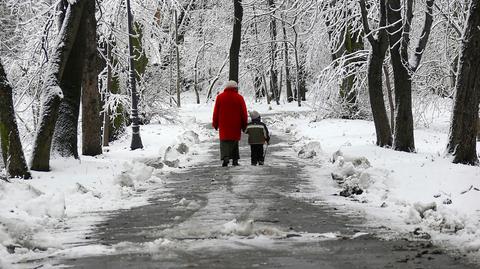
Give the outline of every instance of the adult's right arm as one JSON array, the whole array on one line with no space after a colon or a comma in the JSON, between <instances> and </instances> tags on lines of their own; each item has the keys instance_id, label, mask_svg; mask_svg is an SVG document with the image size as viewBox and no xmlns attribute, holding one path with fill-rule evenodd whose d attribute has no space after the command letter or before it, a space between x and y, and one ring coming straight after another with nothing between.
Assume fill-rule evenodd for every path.
<instances>
[{"instance_id":1,"label":"adult's right arm","mask_svg":"<svg viewBox=\"0 0 480 269\"><path fill-rule=\"evenodd\" d=\"M216 131L218 128L219 122L220 104L218 96L217 97L215 103L212 122L212 126Z\"/></svg>"},{"instance_id":2,"label":"adult's right arm","mask_svg":"<svg viewBox=\"0 0 480 269\"><path fill-rule=\"evenodd\" d=\"M240 95L241 111L242 130L245 131L248 123L248 114L246 106L246 104L243 97L241 96Z\"/></svg>"}]
</instances>

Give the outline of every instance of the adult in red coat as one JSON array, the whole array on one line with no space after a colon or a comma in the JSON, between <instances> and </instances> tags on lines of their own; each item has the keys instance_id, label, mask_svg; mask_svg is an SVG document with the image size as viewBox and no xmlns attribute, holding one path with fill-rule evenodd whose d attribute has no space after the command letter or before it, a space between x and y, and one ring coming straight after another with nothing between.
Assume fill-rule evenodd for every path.
<instances>
[{"instance_id":1,"label":"adult in red coat","mask_svg":"<svg viewBox=\"0 0 480 269\"><path fill-rule=\"evenodd\" d=\"M248 117L246 105L243 97L238 92L238 84L234 81L229 81L225 86L225 88L223 92L217 96L214 109L212 126L217 130L219 129L220 137L220 145L221 159L223 162L222 166L228 166L229 160L233 160L232 165L238 165L239 155L239 150L238 141L240 140L242 131L246 128L248 121Z\"/></svg>"}]
</instances>

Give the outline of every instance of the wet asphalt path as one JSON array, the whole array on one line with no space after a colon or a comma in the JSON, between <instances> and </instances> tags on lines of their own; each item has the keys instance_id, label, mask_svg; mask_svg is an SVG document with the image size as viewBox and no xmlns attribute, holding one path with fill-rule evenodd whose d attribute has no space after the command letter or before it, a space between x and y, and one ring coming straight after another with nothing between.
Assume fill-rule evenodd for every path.
<instances>
[{"instance_id":1,"label":"wet asphalt path","mask_svg":"<svg viewBox=\"0 0 480 269\"><path fill-rule=\"evenodd\" d=\"M389 232L381 229L366 228L364 219L337 209L323 203L313 202L320 199L309 184L307 175L302 170L305 164L292 157L286 138L273 137L274 144L269 148L268 158L264 167L253 167L249 165L249 148L243 144L241 166L222 168L217 160L217 145L213 144L208 153L211 157L209 162L169 175L165 184L158 188L156 197L146 206L111 213L106 221L98 225L89 237L92 243L111 247L117 251L109 255L103 255L60 260L57 264L61 264L74 268L146 268L353 268L478 268L474 266L464 264L463 260L447 255L427 241L402 239L382 240L377 235ZM247 229L229 233L225 225L235 219L240 223L253 223Z\"/></svg>"}]
</instances>

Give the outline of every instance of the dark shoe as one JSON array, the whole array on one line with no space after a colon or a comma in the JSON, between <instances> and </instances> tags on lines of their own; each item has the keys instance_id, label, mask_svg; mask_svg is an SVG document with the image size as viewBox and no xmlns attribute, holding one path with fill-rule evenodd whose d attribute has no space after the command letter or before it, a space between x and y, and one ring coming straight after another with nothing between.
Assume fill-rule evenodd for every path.
<instances>
[{"instance_id":1,"label":"dark shoe","mask_svg":"<svg viewBox=\"0 0 480 269\"><path fill-rule=\"evenodd\" d=\"M222 167L227 167L229 162L229 160L230 159L226 158L223 160Z\"/></svg>"},{"instance_id":2,"label":"dark shoe","mask_svg":"<svg viewBox=\"0 0 480 269\"><path fill-rule=\"evenodd\" d=\"M264 165L264 162L263 161L259 161L258 164L260 165Z\"/></svg>"},{"instance_id":3,"label":"dark shoe","mask_svg":"<svg viewBox=\"0 0 480 269\"><path fill-rule=\"evenodd\" d=\"M233 160L232 165L235 166L239 166L238 160Z\"/></svg>"},{"instance_id":4,"label":"dark shoe","mask_svg":"<svg viewBox=\"0 0 480 269\"><path fill-rule=\"evenodd\" d=\"M257 164L257 162L253 162L252 160L251 164L252 166L256 166Z\"/></svg>"}]
</instances>

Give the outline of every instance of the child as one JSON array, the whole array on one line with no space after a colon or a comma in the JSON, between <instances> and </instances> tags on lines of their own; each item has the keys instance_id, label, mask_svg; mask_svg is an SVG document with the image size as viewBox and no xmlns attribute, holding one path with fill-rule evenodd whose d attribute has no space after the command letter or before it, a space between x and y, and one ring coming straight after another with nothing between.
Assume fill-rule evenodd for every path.
<instances>
[{"instance_id":1,"label":"child","mask_svg":"<svg viewBox=\"0 0 480 269\"><path fill-rule=\"evenodd\" d=\"M251 122L247 126L245 133L248 134L248 142L251 147L251 165L258 165L256 164L263 165L264 163L264 150L263 146L265 143L269 144L270 138L268 129L265 123L261 122L260 114L256 111L250 111Z\"/></svg>"}]
</instances>

